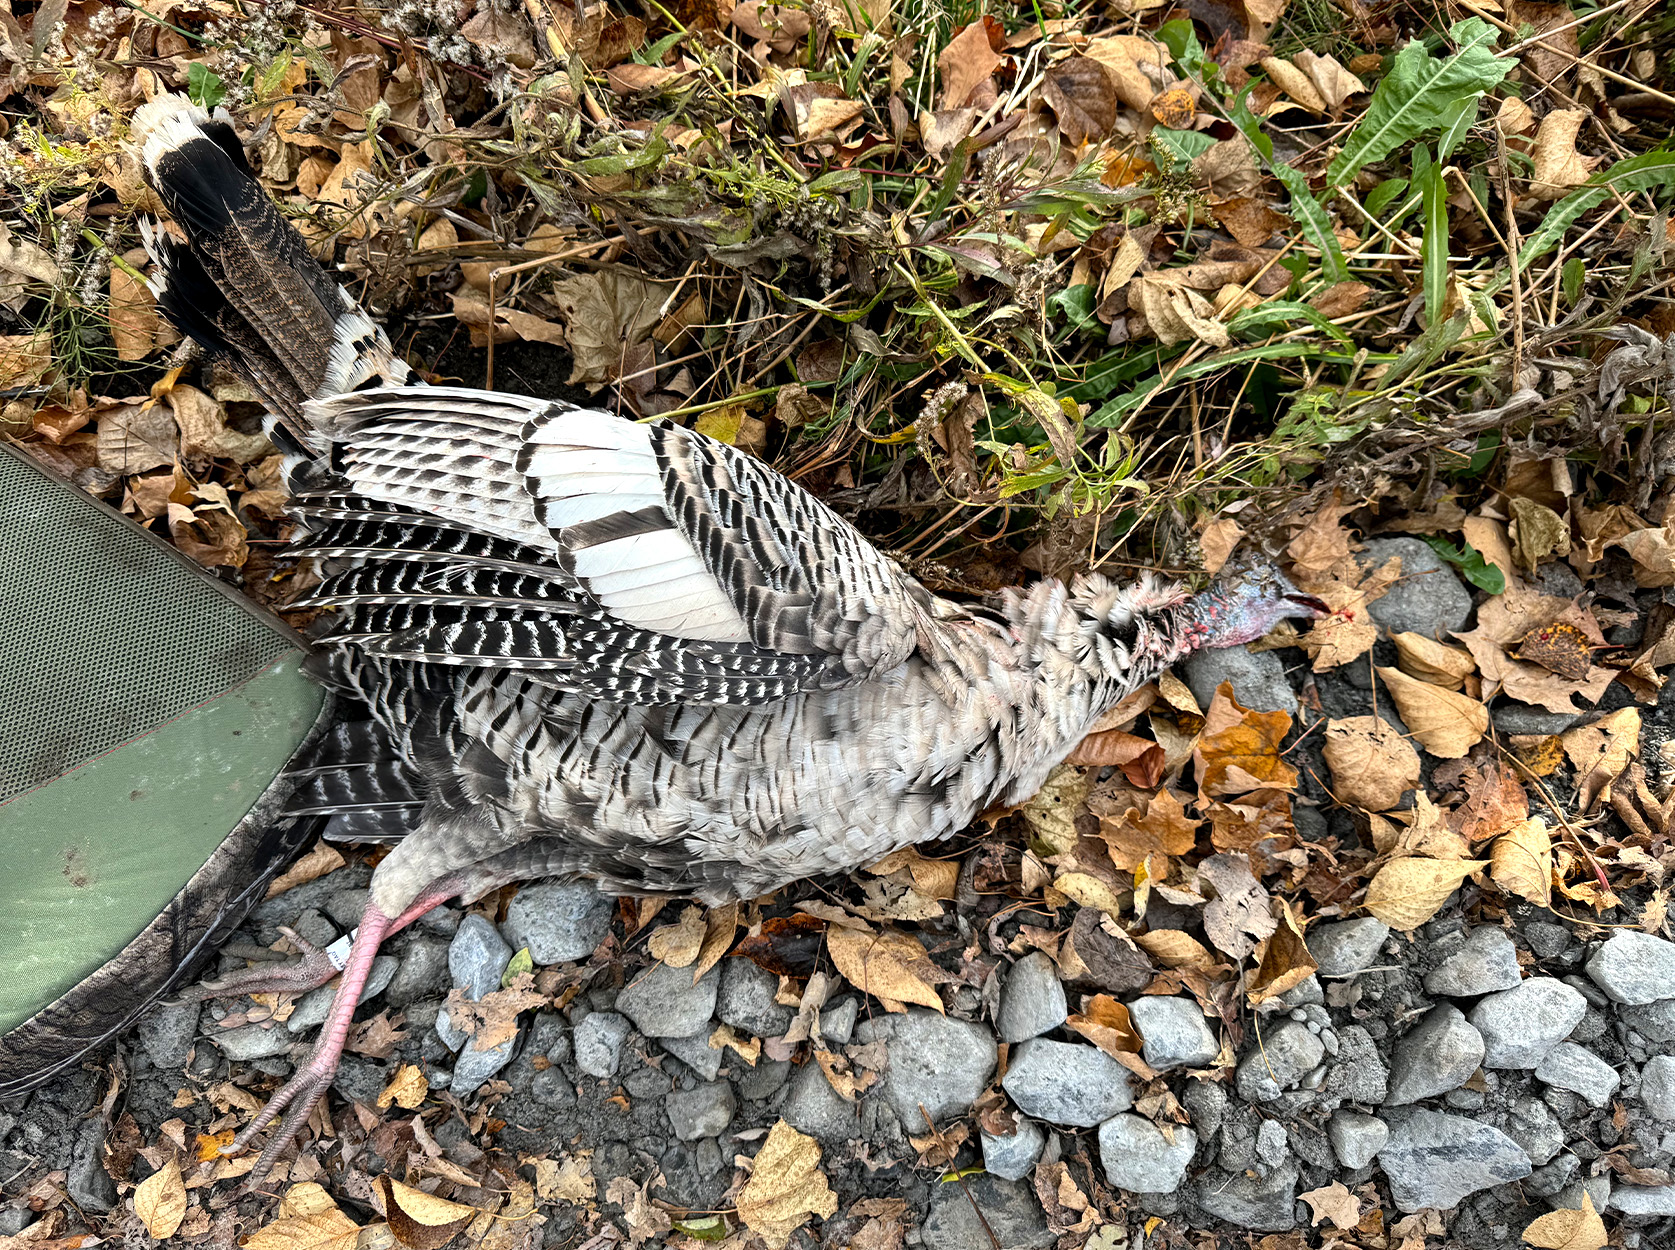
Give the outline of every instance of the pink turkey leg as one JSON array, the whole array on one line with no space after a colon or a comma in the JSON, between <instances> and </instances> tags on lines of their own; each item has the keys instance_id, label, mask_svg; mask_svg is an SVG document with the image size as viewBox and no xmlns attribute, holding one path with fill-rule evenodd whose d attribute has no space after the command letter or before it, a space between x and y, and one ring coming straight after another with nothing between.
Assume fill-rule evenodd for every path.
<instances>
[{"instance_id":1,"label":"pink turkey leg","mask_svg":"<svg viewBox=\"0 0 1675 1250\"><path fill-rule=\"evenodd\" d=\"M336 1073L359 999L382 941L457 894L464 886L463 874L455 873L434 880L400 915L392 919L370 901L363 915L327 1019L305 1066L285 1085L221 1153L234 1154L246 1149L253 1138L289 1107L292 1114L272 1133L245 1182L247 1191L257 1187L285 1147L301 1130L314 1106L320 1101Z\"/></svg>"}]
</instances>

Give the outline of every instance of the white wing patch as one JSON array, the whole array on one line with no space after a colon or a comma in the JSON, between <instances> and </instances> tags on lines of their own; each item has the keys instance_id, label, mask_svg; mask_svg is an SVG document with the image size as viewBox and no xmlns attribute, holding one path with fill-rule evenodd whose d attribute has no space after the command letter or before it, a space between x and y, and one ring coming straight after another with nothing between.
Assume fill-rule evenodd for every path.
<instances>
[{"instance_id":1,"label":"white wing patch","mask_svg":"<svg viewBox=\"0 0 1675 1250\"><path fill-rule=\"evenodd\" d=\"M541 522L555 534L579 584L617 619L641 628L695 640L726 642L749 642L748 627L712 573L670 516L666 526L592 542L572 528L612 517L668 508L659 467L645 426L593 412L575 411L556 415L529 433L530 453L525 463L526 482Z\"/></svg>"}]
</instances>

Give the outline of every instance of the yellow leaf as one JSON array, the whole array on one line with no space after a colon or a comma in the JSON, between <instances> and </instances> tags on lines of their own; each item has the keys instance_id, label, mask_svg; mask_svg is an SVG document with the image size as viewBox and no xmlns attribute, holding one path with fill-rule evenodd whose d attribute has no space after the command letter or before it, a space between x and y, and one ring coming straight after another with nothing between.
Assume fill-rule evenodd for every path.
<instances>
[{"instance_id":1,"label":"yellow leaf","mask_svg":"<svg viewBox=\"0 0 1675 1250\"><path fill-rule=\"evenodd\" d=\"M376 1180L385 1202L385 1214L392 1232L401 1244L414 1250L439 1250L478 1215L478 1208L443 1199L382 1175Z\"/></svg>"},{"instance_id":2,"label":"yellow leaf","mask_svg":"<svg viewBox=\"0 0 1675 1250\"><path fill-rule=\"evenodd\" d=\"M1059 854L1073 849L1078 841L1074 818L1087 796L1092 784L1092 775L1079 768L1061 765L1051 772L1039 791L1021 808L1021 814L1030 828L1032 839L1044 845L1036 848L1043 855Z\"/></svg>"},{"instance_id":3,"label":"yellow leaf","mask_svg":"<svg viewBox=\"0 0 1675 1250\"><path fill-rule=\"evenodd\" d=\"M1390 724L1377 716L1361 716L1328 721L1323 750L1325 760L1332 773L1334 795L1339 801L1359 806L1372 813L1396 808L1405 793L1420 784L1420 762L1417 752Z\"/></svg>"},{"instance_id":4,"label":"yellow leaf","mask_svg":"<svg viewBox=\"0 0 1675 1250\"><path fill-rule=\"evenodd\" d=\"M887 928L877 933L862 928L834 925L827 932L827 948L839 972L858 989L880 999L890 1011L905 1011L904 1003L915 1003L943 1012L942 1000L925 976L939 976L940 972L929 959L920 943L907 933Z\"/></svg>"},{"instance_id":5,"label":"yellow leaf","mask_svg":"<svg viewBox=\"0 0 1675 1250\"><path fill-rule=\"evenodd\" d=\"M1471 654L1463 649L1449 646L1413 632L1401 632L1392 636L1398 655L1398 665L1403 671L1420 680L1451 690L1460 690L1465 678L1475 671L1477 666Z\"/></svg>"},{"instance_id":6,"label":"yellow leaf","mask_svg":"<svg viewBox=\"0 0 1675 1250\"><path fill-rule=\"evenodd\" d=\"M762 1237L771 1250L782 1250L793 1232L813 1215L828 1218L837 1211L837 1198L820 1168L821 1150L816 1140L795 1130L783 1118L774 1125L755 1161L750 1178L736 1196L737 1213L746 1226Z\"/></svg>"},{"instance_id":7,"label":"yellow leaf","mask_svg":"<svg viewBox=\"0 0 1675 1250\"><path fill-rule=\"evenodd\" d=\"M1396 860L1384 865L1373 878L1367 889L1364 905L1369 913L1394 928L1405 931L1411 930L1431 919L1466 876L1487 865L1488 861L1478 860L1443 861L1413 857Z\"/></svg>"},{"instance_id":8,"label":"yellow leaf","mask_svg":"<svg viewBox=\"0 0 1675 1250\"><path fill-rule=\"evenodd\" d=\"M1168 968L1185 968L1203 971L1214 969L1218 961L1205 946L1182 930L1161 929L1134 936L1134 942Z\"/></svg>"},{"instance_id":9,"label":"yellow leaf","mask_svg":"<svg viewBox=\"0 0 1675 1250\"><path fill-rule=\"evenodd\" d=\"M534 1160L536 1193L545 1200L577 1203L593 1202L596 1196L597 1184L591 1172L591 1150L581 1150L560 1160L545 1158Z\"/></svg>"},{"instance_id":10,"label":"yellow leaf","mask_svg":"<svg viewBox=\"0 0 1675 1250\"><path fill-rule=\"evenodd\" d=\"M1539 1217L1524 1230L1523 1238L1528 1244L1541 1250L1598 1250L1607 1244L1608 1236L1602 1220L1593 1207L1590 1196L1584 1193L1582 1209L1576 1210L1557 1210Z\"/></svg>"},{"instance_id":11,"label":"yellow leaf","mask_svg":"<svg viewBox=\"0 0 1675 1250\"><path fill-rule=\"evenodd\" d=\"M1493 844L1490 857L1490 877L1503 889L1544 907L1551 905L1552 841L1544 819L1537 817L1521 822L1500 835Z\"/></svg>"},{"instance_id":12,"label":"yellow leaf","mask_svg":"<svg viewBox=\"0 0 1675 1250\"><path fill-rule=\"evenodd\" d=\"M1395 668L1379 667L1377 671L1395 702L1402 719L1416 739L1432 754L1445 759L1460 758L1488 732L1489 710L1481 703L1464 695L1415 679Z\"/></svg>"},{"instance_id":13,"label":"yellow leaf","mask_svg":"<svg viewBox=\"0 0 1675 1250\"><path fill-rule=\"evenodd\" d=\"M419 1107L428 1093L428 1080L417 1065L404 1064L377 1097L376 1106L382 1109L394 1104L404 1109L411 1110Z\"/></svg>"},{"instance_id":14,"label":"yellow leaf","mask_svg":"<svg viewBox=\"0 0 1675 1250\"><path fill-rule=\"evenodd\" d=\"M707 931L702 908L690 905L684 908L677 924L663 926L651 935L648 945L651 955L672 967L681 968L689 966L697 959Z\"/></svg>"},{"instance_id":15,"label":"yellow leaf","mask_svg":"<svg viewBox=\"0 0 1675 1250\"><path fill-rule=\"evenodd\" d=\"M1583 813L1590 813L1610 798L1612 783L1626 770L1630 758L1638 758L1641 718L1638 709L1629 707L1613 712L1590 725L1568 731L1561 738L1565 751L1577 773L1577 788L1583 803Z\"/></svg>"},{"instance_id":16,"label":"yellow leaf","mask_svg":"<svg viewBox=\"0 0 1675 1250\"><path fill-rule=\"evenodd\" d=\"M187 1197L178 1161L172 1155L168 1162L139 1185L134 1194L135 1211L152 1237L160 1241L173 1237L183 1220L187 1209Z\"/></svg>"},{"instance_id":17,"label":"yellow leaf","mask_svg":"<svg viewBox=\"0 0 1675 1250\"><path fill-rule=\"evenodd\" d=\"M1109 884L1090 874L1079 872L1066 872L1059 875L1053 882L1054 887L1081 906L1097 908L1115 919L1119 914L1121 909L1120 902Z\"/></svg>"},{"instance_id":18,"label":"yellow leaf","mask_svg":"<svg viewBox=\"0 0 1675 1250\"><path fill-rule=\"evenodd\" d=\"M739 907L737 901L710 909L706 917L706 931L696 959L693 964L693 981L695 985L726 953L731 946L739 921Z\"/></svg>"},{"instance_id":19,"label":"yellow leaf","mask_svg":"<svg viewBox=\"0 0 1675 1250\"><path fill-rule=\"evenodd\" d=\"M292 1186L281 1203L275 1221L247 1237L241 1243L245 1250L355 1250L361 1231L360 1227L342 1213L324 1189L313 1181Z\"/></svg>"}]
</instances>

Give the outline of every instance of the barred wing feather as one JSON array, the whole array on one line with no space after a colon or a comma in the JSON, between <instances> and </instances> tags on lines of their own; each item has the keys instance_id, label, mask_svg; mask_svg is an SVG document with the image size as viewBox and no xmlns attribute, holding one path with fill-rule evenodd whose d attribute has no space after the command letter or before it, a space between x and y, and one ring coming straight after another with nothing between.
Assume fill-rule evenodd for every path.
<instances>
[{"instance_id":1,"label":"barred wing feather","mask_svg":"<svg viewBox=\"0 0 1675 1250\"><path fill-rule=\"evenodd\" d=\"M726 701L756 702L814 686L837 686L892 668L912 654L928 594L841 518L797 487L736 449L674 425L641 425L602 413L523 397L438 387L358 391L307 404L307 419L333 443L332 464L355 507L317 508L328 528L310 539L310 550L366 559L427 561L434 546L401 537L435 519L445 531L475 531L494 540L476 554L484 571L529 572L537 560L568 595L496 579L456 573L448 589L399 578L406 602L446 603L467 610L379 644L383 655L490 666L573 669L580 648L594 668L614 662L626 687L607 685L615 695L649 700L702 697L706 681ZM320 601L388 601L395 582L362 574L321 588ZM475 561L463 541L449 540L454 563ZM391 505L408 513L388 518L378 509ZM550 643L534 646L542 630L552 630ZM581 685L600 692L597 677Z\"/></svg>"}]
</instances>

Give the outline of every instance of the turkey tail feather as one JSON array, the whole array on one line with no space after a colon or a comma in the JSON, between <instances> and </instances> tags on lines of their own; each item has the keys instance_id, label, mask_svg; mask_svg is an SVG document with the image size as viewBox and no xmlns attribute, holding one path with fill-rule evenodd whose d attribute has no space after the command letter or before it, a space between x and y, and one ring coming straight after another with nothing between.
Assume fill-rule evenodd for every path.
<instances>
[{"instance_id":1,"label":"turkey tail feather","mask_svg":"<svg viewBox=\"0 0 1675 1250\"><path fill-rule=\"evenodd\" d=\"M408 367L395 356L386 335L309 253L307 246L256 179L225 110L212 115L177 94L152 100L136 115L133 131L146 179L189 238L185 247L156 227L143 231L157 273L151 285L163 311L176 326L245 379L293 434L310 443L302 404L374 383L395 385L408 381Z\"/></svg>"}]
</instances>

